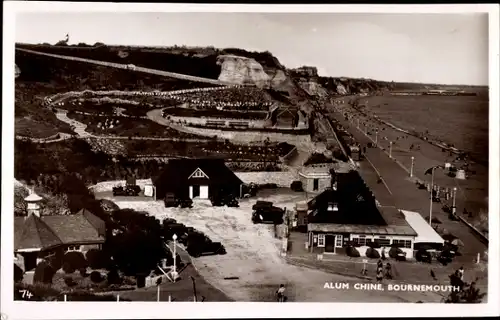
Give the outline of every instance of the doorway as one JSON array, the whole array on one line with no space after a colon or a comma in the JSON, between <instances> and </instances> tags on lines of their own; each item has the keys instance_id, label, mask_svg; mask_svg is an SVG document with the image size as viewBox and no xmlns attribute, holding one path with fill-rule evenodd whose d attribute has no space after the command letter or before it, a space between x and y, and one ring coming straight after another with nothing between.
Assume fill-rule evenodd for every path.
<instances>
[{"instance_id":1,"label":"doorway","mask_svg":"<svg viewBox=\"0 0 500 320\"><path fill-rule=\"evenodd\" d=\"M335 242L336 238L335 235L325 235L325 252L328 253L335 253Z\"/></svg>"},{"instance_id":2,"label":"doorway","mask_svg":"<svg viewBox=\"0 0 500 320\"><path fill-rule=\"evenodd\" d=\"M192 187L191 185L192 191L191 198L193 199L199 197L200 195L200 186L198 185L193 185Z\"/></svg>"}]
</instances>

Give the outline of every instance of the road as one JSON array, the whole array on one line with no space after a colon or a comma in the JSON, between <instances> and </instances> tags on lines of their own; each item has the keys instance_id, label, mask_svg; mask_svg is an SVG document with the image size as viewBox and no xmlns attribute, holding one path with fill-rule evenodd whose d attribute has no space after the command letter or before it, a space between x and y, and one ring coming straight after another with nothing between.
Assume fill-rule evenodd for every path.
<instances>
[{"instance_id":1,"label":"road","mask_svg":"<svg viewBox=\"0 0 500 320\"><path fill-rule=\"evenodd\" d=\"M188 81L198 82L211 84L216 85L233 85L235 84L212 79L199 77L158 70L136 66L124 64L101 61L91 59L87 59L63 55L53 54L41 52L25 49L16 48L16 50L29 53L67 60L83 62L91 64L99 65L121 69L158 75Z\"/></svg>"},{"instance_id":2,"label":"road","mask_svg":"<svg viewBox=\"0 0 500 320\"><path fill-rule=\"evenodd\" d=\"M429 216L430 203L429 194L424 190L419 190L414 182L410 181L408 173L392 159L389 158L386 153L378 148L367 148L365 156L369 162L373 165L383 178L386 185L393 195L397 207L404 210L417 211L424 217ZM478 253L483 254L487 247L468 227L459 222L450 221L447 214L441 210L441 206L434 204L432 212L433 216L441 220L442 224L441 226L462 240L465 245L461 250L462 255L455 258L465 264L470 264L476 258ZM372 140L348 123L340 113L332 113L329 115L345 127L351 127L350 132L357 141L363 145L367 145Z\"/></svg>"}]
</instances>

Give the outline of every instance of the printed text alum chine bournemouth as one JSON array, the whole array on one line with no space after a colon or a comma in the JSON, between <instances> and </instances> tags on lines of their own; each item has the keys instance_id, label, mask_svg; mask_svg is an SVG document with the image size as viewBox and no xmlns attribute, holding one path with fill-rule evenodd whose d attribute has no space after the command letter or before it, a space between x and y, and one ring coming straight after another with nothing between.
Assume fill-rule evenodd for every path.
<instances>
[{"instance_id":1,"label":"printed text alum chine bournemouth","mask_svg":"<svg viewBox=\"0 0 500 320\"><path fill-rule=\"evenodd\" d=\"M356 283L352 285L349 283L329 282L325 282L324 289L348 290L351 289L357 290L376 291L397 291L428 292L426 291L435 292L447 292L460 291L460 287L456 287L449 285L432 285L410 284L389 284L385 286L379 283L375 284L371 283Z\"/></svg>"}]
</instances>

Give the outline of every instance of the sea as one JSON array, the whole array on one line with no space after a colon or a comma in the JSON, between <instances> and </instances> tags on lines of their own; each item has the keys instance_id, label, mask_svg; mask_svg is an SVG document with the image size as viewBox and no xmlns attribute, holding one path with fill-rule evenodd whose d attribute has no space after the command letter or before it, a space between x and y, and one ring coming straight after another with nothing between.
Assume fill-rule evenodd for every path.
<instances>
[{"instance_id":1,"label":"sea","mask_svg":"<svg viewBox=\"0 0 500 320\"><path fill-rule=\"evenodd\" d=\"M376 96L358 100L360 105L365 104L366 110L383 120L389 122L398 127L410 131L424 133L431 138L437 139L448 144L452 144L457 148L471 153L472 157L477 157L487 161L488 157L489 125L489 100L487 94L474 96Z\"/></svg>"}]
</instances>

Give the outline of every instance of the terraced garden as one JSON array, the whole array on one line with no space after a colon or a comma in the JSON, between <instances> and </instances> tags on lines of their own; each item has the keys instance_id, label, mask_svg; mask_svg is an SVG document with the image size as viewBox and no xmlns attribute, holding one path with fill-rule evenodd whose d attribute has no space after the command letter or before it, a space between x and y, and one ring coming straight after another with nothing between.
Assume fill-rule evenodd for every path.
<instances>
[{"instance_id":1,"label":"terraced garden","mask_svg":"<svg viewBox=\"0 0 500 320\"><path fill-rule=\"evenodd\" d=\"M110 116L108 117L84 115L73 112L68 113L68 117L87 125L86 131L92 134L97 135L123 136L128 137L163 137L185 139L193 138L195 139L200 138L197 136L183 133L166 127L147 119L129 118Z\"/></svg>"},{"instance_id":2,"label":"terraced garden","mask_svg":"<svg viewBox=\"0 0 500 320\"><path fill-rule=\"evenodd\" d=\"M264 120L267 116L268 113L264 111L253 111L241 112L230 110L204 109L177 108L176 108L168 108L163 111L167 117L168 115L182 117L200 117L223 118L231 119L252 120Z\"/></svg>"}]
</instances>

